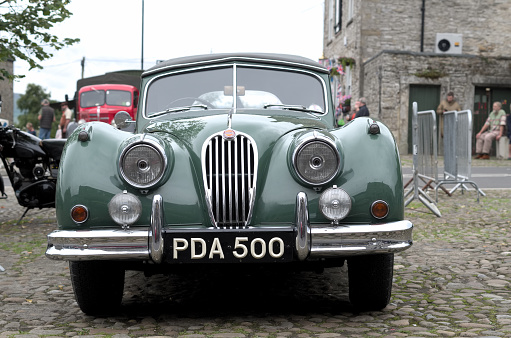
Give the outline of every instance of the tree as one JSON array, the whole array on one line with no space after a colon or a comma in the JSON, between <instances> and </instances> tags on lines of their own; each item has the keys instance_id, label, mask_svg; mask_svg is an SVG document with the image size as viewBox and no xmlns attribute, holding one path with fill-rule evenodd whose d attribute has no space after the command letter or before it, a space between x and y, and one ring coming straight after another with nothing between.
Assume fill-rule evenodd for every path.
<instances>
[{"instance_id":1,"label":"tree","mask_svg":"<svg viewBox=\"0 0 511 338\"><path fill-rule=\"evenodd\" d=\"M79 41L79 39L65 38L61 40L56 36L48 32L56 24L61 22L73 15L64 7L70 3L70 0L0 0L0 62L19 59L28 62L30 69L37 68L42 69L43 67L38 63L52 57L51 50L59 50L66 46L71 45ZM21 78L25 75L18 75L10 74L5 68L0 68L0 80Z\"/></svg>"},{"instance_id":2,"label":"tree","mask_svg":"<svg viewBox=\"0 0 511 338\"><path fill-rule=\"evenodd\" d=\"M25 94L21 95L17 102L18 107L23 111L23 115L18 117L18 128L24 129L27 122L31 122L36 130L39 129L39 125L38 114L41 108L41 101L46 98L50 97L51 93L45 91L45 89L38 85L34 84L28 84L26 90ZM56 132L58 122L60 119L61 112L56 110L55 113L55 118L57 122L54 122L52 128L52 136Z\"/></svg>"}]
</instances>

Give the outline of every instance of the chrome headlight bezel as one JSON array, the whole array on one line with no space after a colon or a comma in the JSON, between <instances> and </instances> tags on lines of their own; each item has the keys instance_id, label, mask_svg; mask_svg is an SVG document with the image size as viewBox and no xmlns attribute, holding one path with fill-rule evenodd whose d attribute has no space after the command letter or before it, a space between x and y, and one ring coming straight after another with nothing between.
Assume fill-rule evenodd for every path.
<instances>
[{"instance_id":1,"label":"chrome headlight bezel","mask_svg":"<svg viewBox=\"0 0 511 338\"><path fill-rule=\"evenodd\" d=\"M341 163L340 164L341 157L338 149L333 141L325 137L319 137L317 136L303 140L295 149L292 156L293 169L301 181L313 186L318 186L326 184L335 178L340 171ZM317 152L311 156L302 156L304 151L311 147L320 146L331 151L330 154L332 157L327 164L323 154L318 154ZM307 176L307 170L318 173L318 171L324 169L325 163L328 165L333 166L323 178L319 179L315 179L311 176Z\"/></svg>"},{"instance_id":2,"label":"chrome headlight bezel","mask_svg":"<svg viewBox=\"0 0 511 338\"><path fill-rule=\"evenodd\" d=\"M161 181L164 176L168 163L164 148L156 141L145 137L144 139L130 144L124 148L119 157L119 168L120 174L124 181L133 187L142 189L146 189L155 186ZM157 156L159 164L156 164L155 168L157 172L155 173L153 178L146 182L138 181L134 180L132 175L136 173L135 171L131 173L127 170L126 163L129 157L128 156L131 152L140 150L142 148L147 148L146 150L153 152L153 155ZM149 174L154 164L152 164L148 157L138 156L134 156L140 158L137 160L136 167L140 175L141 174Z\"/></svg>"}]
</instances>

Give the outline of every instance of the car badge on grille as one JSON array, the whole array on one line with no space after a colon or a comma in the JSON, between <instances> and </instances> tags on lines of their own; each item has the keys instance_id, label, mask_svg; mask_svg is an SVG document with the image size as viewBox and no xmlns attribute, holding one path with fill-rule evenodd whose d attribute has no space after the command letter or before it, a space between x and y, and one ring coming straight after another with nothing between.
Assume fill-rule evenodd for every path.
<instances>
[{"instance_id":1,"label":"car badge on grille","mask_svg":"<svg viewBox=\"0 0 511 338\"><path fill-rule=\"evenodd\" d=\"M231 129L228 129L223 132L223 138L226 140L233 140L236 136L236 135L235 131Z\"/></svg>"}]
</instances>

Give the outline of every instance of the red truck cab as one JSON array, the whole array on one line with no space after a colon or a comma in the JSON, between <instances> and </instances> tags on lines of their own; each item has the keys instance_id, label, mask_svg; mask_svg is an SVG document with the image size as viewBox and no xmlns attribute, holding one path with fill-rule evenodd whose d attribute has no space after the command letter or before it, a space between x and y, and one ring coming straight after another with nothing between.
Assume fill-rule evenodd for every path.
<instances>
[{"instance_id":1,"label":"red truck cab","mask_svg":"<svg viewBox=\"0 0 511 338\"><path fill-rule=\"evenodd\" d=\"M139 92L137 88L131 85L119 84L99 84L84 86L79 89L77 107L77 119L87 122L95 121L99 121L111 124L116 113L120 111L126 111L135 120L137 111Z\"/></svg>"}]
</instances>

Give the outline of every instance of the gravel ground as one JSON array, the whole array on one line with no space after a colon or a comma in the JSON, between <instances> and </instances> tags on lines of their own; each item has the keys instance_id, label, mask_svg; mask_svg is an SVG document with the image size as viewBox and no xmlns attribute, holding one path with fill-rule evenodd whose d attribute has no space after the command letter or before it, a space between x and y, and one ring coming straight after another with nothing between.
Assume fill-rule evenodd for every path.
<instances>
[{"instance_id":1,"label":"gravel ground","mask_svg":"<svg viewBox=\"0 0 511 338\"><path fill-rule=\"evenodd\" d=\"M414 223L414 244L411 249L396 255L393 292L390 306L379 312L354 313L348 301L345 268L328 269L322 274L310 272L294 273L278 271L247 274L214 272L183 275L145 277L139 272L128 272L122 311L115 317L92 317L82 314L74 300L67 263L49 260L44 255L47 234L55 228L55 210L31 210L20 225L15 224L24 210L17 205L11 192L9 199L0 201L0 265L6 270L0 273L0 337L113 337L117 338L146 336L187 337L511 337L511 242L509 232L511 225L511 190L487 191L477 204L475 192L456 192L452 198L440 193L438 207L442 214L439 219L418 201L412 202L406 210L406 217Z\"/></svg>"}]
</instances>

